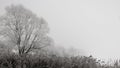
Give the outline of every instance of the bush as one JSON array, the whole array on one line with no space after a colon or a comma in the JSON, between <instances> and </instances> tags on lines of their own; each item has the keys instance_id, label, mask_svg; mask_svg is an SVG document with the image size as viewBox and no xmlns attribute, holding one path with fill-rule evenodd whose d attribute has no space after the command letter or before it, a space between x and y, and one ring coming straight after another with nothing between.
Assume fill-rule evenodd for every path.
<instances>
[{"instance_id":1,"label":"bush","mask_svg":"<svg viewBox=\"0 0 120 68\"><path fill-rule=\"evenodd\" d=\"M18 55L14 54L2 54L0 57L0 68L120 68L119 63L117 60L113 65L103 64L100 63L100 59L99 61L91 56L90 57L82 56L66 57L62 57L55 55L47 56L49 55L30 55L19 57Z\"/></svg>"}]
</instances>

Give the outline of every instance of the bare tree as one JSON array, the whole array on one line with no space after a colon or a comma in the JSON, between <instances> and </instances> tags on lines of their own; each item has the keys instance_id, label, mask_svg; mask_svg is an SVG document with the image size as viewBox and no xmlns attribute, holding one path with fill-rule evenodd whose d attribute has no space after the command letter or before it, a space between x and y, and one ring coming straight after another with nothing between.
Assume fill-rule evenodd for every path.
<instances>
[{"instance_id":1,"label":"bare tree","mask_svg":"<svg viewBox=\"0 0 120 68\"><path fill-rule=\"evenodd\" d=\"M9 39L9 42L13 44L13 46L17 48L19 56L20 55L21 57L21 55L30 53L32 51L40 49L46 46L51 45L52 40L51 39L51 38L47 36L49 35L47 35L49 31L48 25L44 19L43 18L39 18L29 10L24 8L23 6L19 5L12 5L7 7L6 8L6 14L0 17L0 24L1 28L0 31L0 35L7 39L8 41Z\"/></svg>"}]
</instances>

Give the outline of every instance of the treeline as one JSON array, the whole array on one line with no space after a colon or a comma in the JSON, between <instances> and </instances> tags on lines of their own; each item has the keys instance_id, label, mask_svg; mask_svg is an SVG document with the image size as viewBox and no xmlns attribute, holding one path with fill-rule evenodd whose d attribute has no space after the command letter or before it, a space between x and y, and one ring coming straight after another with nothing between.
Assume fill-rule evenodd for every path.
<instances>
[{"instance_id":1,"label":"treeline","mask_svg":"<svg viewBox=\"0 0 120 68\"><path fill-rule=\"evenodd\" d=\"M101 61L96 59L91 56L88 57L84 56L77 56L69 57L65 56L67 57L61 57L56 55L50 54L52 55L48 54L50 55L42 55L44 54L40 55L35 54L37 55L26 55L20 56L16 54L12 54L14 53L10 54L4 53L5 54L1 54L0 57L0 68L120 68L119 63L120 62L116 62L112 65L108 64L101 64Z\"/></svg>"}]
</instances>

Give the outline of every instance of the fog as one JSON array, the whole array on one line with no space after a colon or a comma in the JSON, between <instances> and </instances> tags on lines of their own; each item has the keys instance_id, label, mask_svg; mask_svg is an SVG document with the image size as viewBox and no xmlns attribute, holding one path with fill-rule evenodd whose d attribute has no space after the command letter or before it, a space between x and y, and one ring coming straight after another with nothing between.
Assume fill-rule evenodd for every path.
<instances>
[{"instance_id":1,"label":"fog","mask_svg":"<svg viewBox=\"0 0 120 68\"><path fill-rule=\"evenodd\" d=\"M48 23L49 24L50 32L50 36L54 39L55 45L59 45L60 46L69 48L73 47L82 52L86 54L84 55L92 55L95 57L102 59L108 59L112 58L113 59L118 58L120 57L119 53L120 47L120 8L120 1L118 0L0 0L0 14L1 16L4 12L4 8L12 4L21 4L25 7L29 9L35 13L40 17L42 16Z\"/></svg>"}]
</instances>

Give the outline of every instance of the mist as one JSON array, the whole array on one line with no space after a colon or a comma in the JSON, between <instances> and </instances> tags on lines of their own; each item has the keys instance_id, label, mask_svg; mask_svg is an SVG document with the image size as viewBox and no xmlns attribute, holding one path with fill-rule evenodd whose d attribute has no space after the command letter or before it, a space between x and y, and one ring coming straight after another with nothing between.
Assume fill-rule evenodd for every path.
<instances>
[{"instance_id":1,"label":"mist","mask_svg":"<svg viewBox=\"0 0 120 68\"><path fill-rule=\"evenodd\" d=\"M0 0L0 15L1 15L5 12L4 9L7 6L13 4L21 4L27 8L31 10L35 13L40 17L43 17L48 23L50 28L50 32L49 35L53 38L56 45L56 46L59 45L66 48L70 48L73 47L84 54L85 55L92 55L95 57L102 59L118 59L120 56L118 53L119 53L120 47L120 30L119 32L120 26L120 1L118 0L95 0L72 0L31 0L32 1L28 0Z\"/></svg>"}]
</instances>

